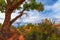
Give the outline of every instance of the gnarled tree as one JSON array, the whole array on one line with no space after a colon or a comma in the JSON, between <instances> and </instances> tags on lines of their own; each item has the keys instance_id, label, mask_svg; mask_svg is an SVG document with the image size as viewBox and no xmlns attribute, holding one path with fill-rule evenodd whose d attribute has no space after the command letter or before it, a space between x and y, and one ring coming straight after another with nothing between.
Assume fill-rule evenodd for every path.
<instances>
[{"instance_id":1,"label":"gnarled tree","mask_svg":"<svg viewBox=\"0 0 60 40\"><path fill-rule=\"evenodd\" d=\"M2 29L8 31L5 29L7 29L19 18L23 15L24 15L24 11L35 10L39 11L43 11L44 9L43 4L41 2L39 3L36 2L36 0L27 0L29 1L23 0L0 0L0 11L5 13L5 17L2 27ZM14 11L21 8L21 5L23 5L22 9L24 9L18 13L21 13L13 19L11 21L11 15L13 12Z\"/></svg>"}]
</instances>

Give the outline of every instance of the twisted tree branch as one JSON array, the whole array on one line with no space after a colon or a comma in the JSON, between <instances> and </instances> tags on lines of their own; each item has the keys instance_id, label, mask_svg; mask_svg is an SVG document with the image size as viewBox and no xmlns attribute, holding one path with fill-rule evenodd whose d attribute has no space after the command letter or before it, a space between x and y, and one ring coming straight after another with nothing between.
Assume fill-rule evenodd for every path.
<instances>
[{"instance_id":1,"label":"twisted tree branch","mask_svg":"<svg viewBox=\"0 0 60 40\"><path fill-rule=\"evenodd\" d=\"M24 8L20 13L19 11L20 14L10 21L10 25L15 22L18 18L22 18L20 17L25 13L22 13L26 10Z\"/></svg>"},{"instance_id":2,"label":"twisted tree branch","mask_svg":"<svg viewBox=\"0 0 60 40\"><path fill-rule=\"evenodd\" d=\"M26 10L27 7L31 7L29 6L28 6L25 8L20 12L19 11L20 15L16 16L15 18L10 21L10 25L12 25L19 17L20 19L22 15L26 13L22 13Z\"/></svg>"},{"instance_id":3,"label":"twisted tree branch","mask_svg":"<svg viewBox=\"0 0 60 40\"><path fill-rule=\"evenodd\" d=\"M12 5L12 10L14 10L24 2L26 0L20 0L15 4L13 6L13 2Z\"/></svg>"}]
</instances>

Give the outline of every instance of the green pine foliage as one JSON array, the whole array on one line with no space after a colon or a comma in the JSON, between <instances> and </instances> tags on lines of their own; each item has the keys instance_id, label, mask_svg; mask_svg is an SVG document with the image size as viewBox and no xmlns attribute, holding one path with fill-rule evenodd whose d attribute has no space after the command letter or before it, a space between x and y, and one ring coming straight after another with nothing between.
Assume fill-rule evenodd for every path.
<instances>
[{"instance_id":1,"label":"green pine foliage","mask_svg":"<svg viewBox=\"0 0 60 40\"><path fill-rule=\"evenodd\" d=\"M4 11L6 8L6 4L5 0L0 0L0 11L3 12L4 12Z\"/></svg>"},{"instance_id":2,"label":"green pine foliage","mask_svg":"<svg viewBox=\"0 0 60 40\"><path fill-rule=\"evenodd\" d=\"M30 0L30 3L26 2L23 4L23 7L20 6L16 8L17 10L24 9L27 11L32 10L43 11L44 10L44 6L41 2L39 3L36 2L36 0ZM3 12L5 11L7 4L5 1L6 0L0 0L0 11ZM15 0L17 1L14 1L13 5L14 5L19 2L19 0ZM13 0L10 0L11 2L12 5Z\"/></svg>"},{"instance_id":3,"label":"green pine foliage","mask_svg":"<svg viewBox=\"0 0 60 40\"><path fill-rule=\"evenodd\" d=\"M44 9L44 5L40 2L41 3L37 3L35 0L31 0L31 3L24 2L26 3L23 5L23 8L27 8L25 9L29 11L31 9L32 10L43 11Z\"/></svg>"}]
</instances>

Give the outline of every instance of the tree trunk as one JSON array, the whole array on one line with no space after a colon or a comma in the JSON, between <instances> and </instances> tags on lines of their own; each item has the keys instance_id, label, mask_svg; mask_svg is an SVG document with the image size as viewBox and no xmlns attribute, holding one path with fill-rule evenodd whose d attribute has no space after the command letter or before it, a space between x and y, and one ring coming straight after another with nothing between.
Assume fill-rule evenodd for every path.
<instances>
[{"instance_id":1,"label":"tree trunk","mask_svg":"<svg viewBox=\"0 0 60 40\"><path fill-rule=\"evenodd\" d=\"M6 28L9 26L11 17L11 12L7 11L6 11L5 15L5 19L3 24L2 27L3 28L5 29Z\"/></svg>"},{"instance_id":2,"label":"tree trunk","mask_svg":"<svg viewBox=\"0 0 60 40\"><path fill-rule=\"evenodd\" d=\"M1 29L1 32L4 39L7 40L5 39L10 37L10 27L9 29L10 25L9 27L10 23L11 15L11 10L10 12L9 10L5 12L5 19Z\"/></svg>"},{"instance_id":3,"label":"tree trunk","mask_svg":"<svg viewBox=\"0 0 60 40\"><path fill-rule=\"evenodd\" d=\"M10 3L8 3L6 7L5 13L5 17L4 22L2 26L3 31L4 30L7 30L10 24L11 16L11 15L13 11L11 8L12 7ZM9 2L9 1L8 0L8 2Z\"/></svg>"}]
</instances>

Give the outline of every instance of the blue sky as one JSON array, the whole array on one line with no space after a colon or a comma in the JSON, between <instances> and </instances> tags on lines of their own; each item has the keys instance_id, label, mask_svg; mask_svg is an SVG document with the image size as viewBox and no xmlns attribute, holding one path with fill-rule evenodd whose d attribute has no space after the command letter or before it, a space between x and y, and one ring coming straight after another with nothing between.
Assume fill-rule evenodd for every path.
<instances>
[{"instance_id":1,"label":"blue sky","mask_svg":"<svg viewBox=\"0 0 60 40\"><path fill-rule=\"evenodd\" d=\"M53 5L55 3L57 3L55 2L59 0L37 0L37 2L41 2L45 5Z\"/></svg>"},{"instance_id":2,"label":"blue sky","mask_svg":"<svg viewBox=\"0 0 60 40\"><path fill-rule=\"evenodd\" d=\"M36 23L40 22L41 19L50 18L48 19L53 19L57 18L60 22L60 0L37 0L37 2L42 2L44 5L44 11L43 12L39 12L35 10L27 12L28 14L27 18L26 15L24 15L21 17L21 21L20 18L15 22L28 23ZM4 14L0 13L0 23L3 23L4 18ZM13 12L11 19L12 18L13 20L14 17L18 15L17 13L16 15L17 12L17 10L15 14Z\"/></svg>"}]
</instances>

